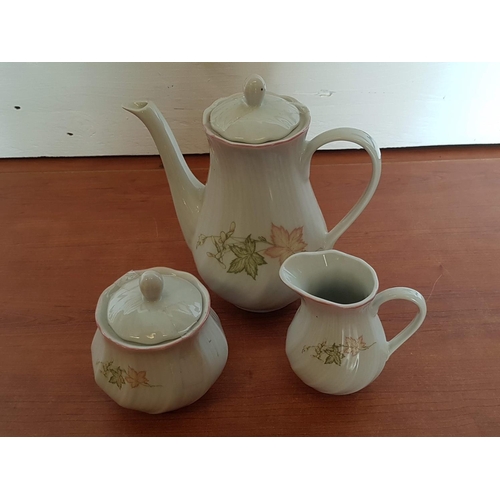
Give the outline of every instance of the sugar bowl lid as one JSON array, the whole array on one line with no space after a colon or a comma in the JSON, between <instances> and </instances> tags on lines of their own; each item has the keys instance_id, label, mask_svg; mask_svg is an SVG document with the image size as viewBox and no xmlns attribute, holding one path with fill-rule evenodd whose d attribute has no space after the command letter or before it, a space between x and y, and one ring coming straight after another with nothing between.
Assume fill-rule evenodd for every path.
<instances>
[{"instance_id":1,"label":"sugar bowl lid","mask_svg":"<svg viewBox=\"0 0 500 500\"><path fill-rule=\"evenodd\" d=\"M243 93L236 94L220 101L210 114L210 125L219 135L230 141L251 144L259 144L284 138L296 128L300 120L300 113L297 107L288 100L278 95L266 92L266 85L262 77L258 75L251 75L245 83Z\"/></svg>"},{"instance_id":2,"label":"sugar bowl lid","mask_svg":"<svg viewBox=\"0 0 500 500\"><path fill-rule=\"evenodd\" d=\"M196 285L184 278L187 273L177 272L167 268L154 268L143 271L131 271L118 280L109 290L109 299L107 303L107 321L112 329L121 339L131 342L146 345L154 345L164 342L174 340L188 333L200 319L204 308L202 293Z\"/></svg>"}]
</instances>

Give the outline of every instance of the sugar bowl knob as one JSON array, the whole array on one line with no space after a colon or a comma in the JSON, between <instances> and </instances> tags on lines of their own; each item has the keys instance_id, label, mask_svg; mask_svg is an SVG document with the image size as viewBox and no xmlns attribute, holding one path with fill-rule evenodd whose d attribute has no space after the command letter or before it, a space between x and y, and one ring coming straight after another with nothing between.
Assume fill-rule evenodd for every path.
<instances>
[{"instance_id":1,"label":"sugar bowl knob","mask_svg":"<svg viewBox=\"0 0 500 500\"><path fill-rule=\"evenodd\" d=\"M164 283L161 274L155 271L151 270L146 270L141 276L139 282L139 286L142 294L147 301L152 302L159 300L162 294L163 288Z\"/></svg>"}]
</instances>

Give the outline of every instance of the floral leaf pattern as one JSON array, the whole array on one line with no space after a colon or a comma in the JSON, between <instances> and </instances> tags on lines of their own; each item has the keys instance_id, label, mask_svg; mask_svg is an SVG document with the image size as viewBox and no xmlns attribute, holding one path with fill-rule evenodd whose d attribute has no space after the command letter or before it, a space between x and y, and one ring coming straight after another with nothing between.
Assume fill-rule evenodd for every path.
<instances>
[{"instance_id":1,"label":"floral leaf pattern","mask_svg":"<svg viewBox=\"0 0 500 500\"><path fill-rule=\"evenodd\" d=\"M361 351L368 349L372 345L367 346L362 336L357 338L347 337L345 340L346 344L344 347L344 353L347 354L356 355Z\"/></svg>"},{"instance_id":2,"label":"floral leaf pattern","mask_svg":"<svg viewBox=\"0 0 500 500\"><path fill-rule=\"evenodd\" d=\"M119 366L115 367L113 365L114 361L104 362L99 361L95 364L101 366L100 373L107 379L109 383L117 386L120 390L124 385L129 384L131 388L136 388L140 386L153 387L160 387L162 386L149 384L149 382L146 376L146 371L137 371L133 368L129 366L127 371Z\"/></svg>"},{"instance_id":3,"label":"floral leaf pattern","mask_svg":"<svg viewBox=\"0 0 500 500\"><path fill-rule=\"evenodd\" d=\"M281 264L290 256L296 253L302 252L306 249L307 245L303 240L303 227L299 227L290 232L286 231L282 226L276 226L272 223L271 238L273 244L270 248L266 249L265 254L273 258L279 258L280 264Z\"/></svg>"},{"instance_id":4,"label":"floral leaf pattern","mask_svg":"<svg viewBox=\"0 0 500 500\"><path fill-rule=\"evenodd\" d=\"M108 381L112 384L116 384L120 390L125 383L125 380L123 375L126 371L119 367L115 369L111 368L109 371L111 375Z\"/></svg>"},{"instance_id":5,"label":"floral leaf pattern","mask_svg":"<svg viewBox=\"0 0 500 500\"><path fill-rule=\"evenodd\" d=\"M219 235L206 235L200 234L197 242L196 249L204 245L207 241L211 241L217 253L207 252L207 256L216 259L223 269L226 269L228 273L236 274L244 272L255 280L258 275L259 267L268 264L264 256L279 259L280 264L291 255L305 250L307 245L303 240L303 227L298 227L289 232L281 226L271 225L271 242L264 236L259 236L255 238L250 234L245 237L239 237L234 235L236 228L236 223L232 221L228 231L221 231ZM229 252L233 255L228 267L224 259Z\"/></svg>"},{"instance_id":6,"label":"floral leaf pattern","mask_svg":"<svg viewBox=\"0 0 500 500\"><path fill-rule=\"evenodd\" d=\"M231 261L229 268L227 272L236 274L242 272L245 268L246 262L246 258L242 257L239 257Z\"/></svg>"},{"instance_id":7,"label":"floral leaf pattern","mask_svg":"<svg viewBox=\"0 0 500 500\"><path fill-rule=\"evenodd\" d=\"M129 366L126 378L125 376L125 381L130 384L132 388L136 388L140 385L149 386L149 382L146 376L146 371L137 371L130 367Z\"/></svg>"},{"instance_id":8,"label":"floral leaf pattern","mask_svg":"<svg viewBox=\"0 0 500 500\"><path fill-rule=\"evenodd\" d=\"M357 338L351 337L345 337L345 344L339 344L333 343L329 345L324 341L314 346L303 346L302 353L307 352L312 349L314 350L313 357L321 361L325 364L334 364L341 366L343 359L347 356L356 356L360 352L368 349L376 343L367 346L362 336Z\"/></svg>"}]
</instances>

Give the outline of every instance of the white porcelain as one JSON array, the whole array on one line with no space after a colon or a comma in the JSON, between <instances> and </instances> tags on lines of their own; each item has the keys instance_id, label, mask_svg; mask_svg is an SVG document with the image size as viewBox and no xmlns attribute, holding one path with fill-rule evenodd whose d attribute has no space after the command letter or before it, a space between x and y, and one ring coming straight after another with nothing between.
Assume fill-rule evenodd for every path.
<instances>
[{"instance_id":1,"label":"white porcelain","mask_svg":"<svg viewBox=\"0 0 500 500\"><path fill-rule=\"evenodd\" d=\"M376 379L383 369L387 360L421 325L426 315L426 303L421 294L413 289L401 287L391 288L378 293L378 279L374 269L361 259L335 250L296 254L287 259L280 270L280 277L286 285L300 296L301 304L288 329L286 341L286 353L293 370L304 383L323 393L340 395L353 393L362 389ZM387 341L378 313L379 307L385 302L398 299L410 301L418 307L418 312L410 324L391 340Z\"/></svg>"},{"instance_id":2,"label":"white porcelain","mask_svg":"<svg viewBox=\"0 0 500 500\"><path fill-rule=\"evenodd\" d=\"M380 151L370 136L361 130L344 128L327 131L307 142L306 137L310 122L310 115L306 107L291 97L280 95L279 99L298 112L299 122L289 134L278 140L256 144L250 144L228 140L215 131L211 124L212 116L228 99L219 99L203 113L203 122L210 147L210 170L206 186L197 180L189 169L166 121L152 102L135 102L124 108L140 118L150 131L161 155L171 190L176 211L184 237L192 253L199 273L209 288L226 300L243 309L262 312L282 308L294 300L297 296L279 280L279 268L286 258L294 253L330 248L362 212L374 194L381 175L381 158ZM309 181L310 163L313 153L322 145L335 141L350 141L362 146L369 153L372 163L372 176L366 190L355 205L336 227L329 232ZM259 96L252 96L247 86L248 98L254 105Z\"/></svg>"},{"instance_id":3,"label":"white porcelain","mask_svg":"<svg viewBox=\"0 0 500 500\"><path fill-rule=\"evenodd\" d=\"M222 137L231 141L252 144L258 144L282 139L293 131L300 122L300 111L289 101L275 94L266 92L266 84L260 75L252 75L246 81L243 92L217 101L217 105L212 110L209 118L211 128Z\"/></svg>"},{"instance_id":4,"label":"white porcelain","mask_svg":"<svg viewBox=\"0 0 500 500\"><path fill-rule=\"evenodd\" d=\"M122 277L110 288L107 315L108 324L118 336L127 341L148 345L153 345L178 338L187 333L198 321L202 313L203 303L202 293L193 283L180 276L178 272L147 270L143 272L130 271Z\"/></svg>"},{"instance_id":5,"label":"white porcelain","mask_svg":"<svg viewBox=\"0 0 500 500\"><path fill-rule=\"evenodd\" d=\"M226 363L228 355L228 345L220 322L214 311L210 307L210 297L206 288L192 275L166 268L158 267L151 270L134 271L133 275L141 275L153 271L167 278L173 276L186 281L198 290L202 298L201 314L191 328L173 340L150 345L126 340L120 337L109 324L108 315L110 300L128 283L134 282L129 272L102 293L97 304L96 313L97 330L91 346L92 362L96 384L117 403L123 407L150 413L160 413L174 410L188 405L196 401L206 393L219 377ZM154 284L150 292L154 297L158 294ZM140 314L148 316L148 311L143 309ZM160 316L159 329L164 319ZM143 285L143 289L147 290L149 285ZM149 324L146 320L140 326Z\"/></svg>"}]
</instances>

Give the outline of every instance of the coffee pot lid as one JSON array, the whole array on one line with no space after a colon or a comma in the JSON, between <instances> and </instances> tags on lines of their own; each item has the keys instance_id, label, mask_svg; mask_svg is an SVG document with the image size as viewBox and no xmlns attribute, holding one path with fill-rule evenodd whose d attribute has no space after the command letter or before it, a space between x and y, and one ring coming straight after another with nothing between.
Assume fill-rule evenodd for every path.
<instances>
[{"instance_id":1,"label":"coffee pot lid","mask_svg":"<svg viewBox=\"0 0 500 500\"><path fill-rule=\"evenodd\" d=\"M259 144L284 138L296 128L300 119L300 113L296 106L289 101L278 95L266 92L266 85L262 77L258 75L252 75L246 80L243 93L239 93L222 100L212 111L210 115L210 123L212 128L225 139L235 142L251 144Z\"/></svg>"},{"instance_id":2,"label":"coffee pot lid","mask_svg":"<svg viewBox=\"0 0 500 500\"><path fill-rule=\"evenodd\" d=\"M203 301L201 292L195 285L171 271L167 274L160 272L161 268L145 270L141 272L131 271L118 281L122 283L111 296L108 303L107 314L108 323L117 335L127 341L148 345L153 345L176 339L188 333L198 321L202 313L203 307Z\"/></svg>"}]
</instances>

